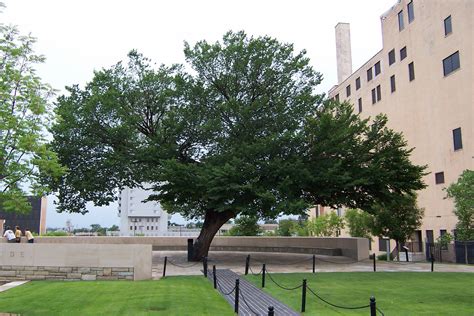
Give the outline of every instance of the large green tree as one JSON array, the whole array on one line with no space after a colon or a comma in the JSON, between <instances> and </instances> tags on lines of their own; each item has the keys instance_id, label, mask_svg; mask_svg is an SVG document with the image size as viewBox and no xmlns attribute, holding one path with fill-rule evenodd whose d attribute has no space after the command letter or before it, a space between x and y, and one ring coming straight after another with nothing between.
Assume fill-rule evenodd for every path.
<instances>
[{"instance_id":1,"label":"large green tree","mask_svg":"<svg viewBox=\"0 0 474 316\"><path fill-rule=\"evenodd\" d=\"M243 32L228 32L219 43L202 41L192 46L186 43L184 53L191 70L188 74L179 66L153 68L148 60L135 52L130 53L128 65L119 64L95 73L93 80L82 89L77 86L69 88L70 95L59 97L57 112L61 119L53 129L55 149L70 172L54 185L59 191L60 211L84 212L87 200L102 206L114 200L116 188L139 185L143 182L152 183L157 193L150 199L159 200L168 212L181 214L188 218L204 220L201 232L194 245L194 259L198 260L207 253L214 235L224 223L238 215L274 218L281 214L302 214L313 204L336 206L364 207L398 194L422 188L421 178L423 167L412 165L409 160L410 153L402 136L386 128L386 117L378 116L370 123L354 114L350 105L329 101L314 93L314 89L321 79L321 75L313 70L304 51L295 53L292 44L283 44L270 37L249 37Z\"/></svg>"},{"instance_id":2,"label":"large green tree","mask_svg":"<svg viewBox=\"0 0 474 316\"><path fill-rule=\"evenodd\" d=\"M16 27L0 24L0 206L4 211L21 212L29 212L31 208L26 196L30 194L41 196L48 193L49 189L43 180L57 178L65 171L60 165L56 155L49 147L47 143L47 131L53 118L51 108L51 97L54 91L36 75L35 66L44 61L44 57L34 53L33 46L35 42L34 37L21 35Z\"/></svg>"},{"instance_id":3,"label":"large green tree","mask_svg":"<svg viewBox=\"0 0 474 316\"><path fill-rule=\"evenodd\" d=\"M454 213L458 217L458 222L456 225L456 240L465 241L474 240L474 171L470 170L465 170L456 182L451 184L447 189L448 197L454 199L455 206Z\"/></svg>"}]
</instances>

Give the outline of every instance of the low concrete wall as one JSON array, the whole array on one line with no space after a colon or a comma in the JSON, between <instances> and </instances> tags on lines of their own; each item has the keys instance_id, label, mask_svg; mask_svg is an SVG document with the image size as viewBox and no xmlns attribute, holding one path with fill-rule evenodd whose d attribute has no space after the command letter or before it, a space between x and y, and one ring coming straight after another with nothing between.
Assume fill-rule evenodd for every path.
<instances>
[{"instance_id":1,"label":"low concrete wall","mask_svg":"<svg viewBox=\"0 0 474 316\"><path fill-rule=\"evenodd\" d=\"M18 244L0 243L0 275L20 278L24 276L39 276L32 279L62 279L132 279L137 280L152 279L152 249L150 245L91 244L81 243L82 244L60 243L54 245L41 243L33 244Z\"/></svg>"},{"instance_id":2,"label":"low concrete wall","mask_svg":"<svg viewBox=\"0 0 474 316\"><path fill-rule=\"evenodd\" d=\"M345 238L339 237L335 238L325 237L215 237L211 245L211 251L234 251L257 252L275 252L306 253L338 256L339 255L346 256L358 260L366 259L369 257L368 242L367 238ZM42 244L48 243L61 244L141 244L152 245L153 250L187 250L187 237L88 237L42 237L36 238L35 243Z\"/></svg>"}]
</instances>

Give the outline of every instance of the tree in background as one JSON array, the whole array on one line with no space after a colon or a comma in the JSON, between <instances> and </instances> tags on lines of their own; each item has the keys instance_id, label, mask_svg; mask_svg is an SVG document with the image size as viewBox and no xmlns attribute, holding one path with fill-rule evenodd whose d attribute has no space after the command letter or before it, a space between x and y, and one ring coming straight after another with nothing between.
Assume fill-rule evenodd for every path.
<instances>
[{"instance_id":1,"label":"tree in background","mask_svg":"<svg viewBox=\"0 0 474 316\"><path fill-rule=\"evenodd\" d=\"M320 237L336 237L340 234L340 230L344 228L344 219L336 214L335 212L330 212L317 217L312 219L307 222L308 231L310 235Z\"/></svg>"},{"instance_id":2,"label":"tree in background","mask_svg":"<svg viewBox=\"0 0 474 316\"><path fill-rule=\"evenodd\" d=\"M399 251L399 244L407 241L420 226L422 223L423 213L423 209L419 208L416 203L416 195L412 194L408 194L401 196L394 196L393 199L383 203L377 203L369 211L374 217L373 219L372 234L381 237L387 237L396 241L397 249Z\"/></svg>"},{"instance_id":3,"label":"tree in background","mask_svg":"<svg viewBox=\"0 0 474 316\"><path fill-rule=\"evenodd\" d=\"M296 221L289 219L283 219L278 222L278 227L277 232L276 232L278 236L292 236L293 233L296 225L297 225Z\"/></svg>"},{"instance_id":4,"label":"tree in background","mask_svg":"<svg viewBox=\"0 0 474 316\"><path fill-rule=\"evenodd\" d=\"M474 240L474 171L470 170L465 170L461 175L456 182L451 184L447 189L448 197L454 199L455 208L454 213L458 219L456 226L455 239L460 241L464 241L465 263L468 263L468 254L466 241L470 241Z\"/></svg>"},{"instance_id":5,"label":"tree in background","mask_svg":"<svg viewBox=\"0 0 474 316\"><path fill-rule=\"evenodd\" d=\"M161 66L155 70L147 59L135 52L130 52L128 65L121 64L96 72L93 79L82 88L75 86L69 88L69 95L59 97L57 110L60 120L53 128L54 146L62 163L71 170L53 185L59 192L59 211L86 212L85 204L91 200L97 205L105 205L116 199L115 188L140 186L142 182L153 183L156 194L149 199L159 201L169 213L179 213L189 219L204 219L203 227L194 244L193 259L198 260L207 255L211 241L221 226L229 220L238 216L257 218L275 218L280 215L304 214L310 205L364 207L391 199L393 195L424 188L421 178L424 168L412 164L409 159L411 151L401 135L388 129L386 117L378 116L369 121L354 114L351 105L325 100L314 92L322 76L312 69L304 52L294 52L293 45L281 43L270 37L249 37L243 32L228 32L220 42L210 43L201 41L194 45L185 44L185 57L193 72L188 74L179 66Z\"/></svg>"},{"instance_id":6,"label":"tree in background","mask_svg":"<svg viewBox=\"0 0 474 316\"><path fill-rule=\"evenodd\" d=\"M52 88L46 84L36 75L35 66L44 62L45 58L34 53L33 46L36 39L30 36L21 35L16 27L0 24L0 206L4 211L17 212L28 212L32 209L26 195L44 196L50 191L43 179L56 179L63 174L65 169L60 166L56 155L47 144L47 131L53 119L50 100L53 94ZM25 190L26 186L30 190Z\"/></svg>"},{"instance_id":7,"label":"tree in background","mask_svg":"<svg viewBox=\"0 0 474 316\"><path fill-rule=\"evenodd\" d=\"M456 240L465 241L474 240L474 171L470 170L465 170L456 182L451 184L447 189L448 197L454 199L455 208L453 213L458 217L458 222L456 225Z\"/></svg>"},{"instance_id":8,"label":"tree in background","mask_svg":"<svg viewBox=\"0 0 474 316\"><path fill-rule=\"evenodd\" d=\"M256 236L262 234L262 231L258 223L258 217L254 216L250 216L242 215L235 219L235 224L228 232L228 236Z\"/></svg>"},{"instance_id":9,"label":"tree in background","mask_svg":"<svg viewBox=\"0 0 474 316\"><path fill-rule=\"evenodd\" d=\"M110 231L118 231L120 230L118 226L117 225L113 225L105 230Z\"/></svg>"},{"instance_id":10,"label":"tree in background","mask_svg":"<svg viewBox=\"0 0 474 316\"><path fill-rule=\"evenodd\" d=\"M345 219L349 232L350 236L354 237L358 237L367 238L372 241L371 229L373 225L373 216L370 214L361 210L355 209L348 209L345 213Z\"/></svg>"}]
</instances>

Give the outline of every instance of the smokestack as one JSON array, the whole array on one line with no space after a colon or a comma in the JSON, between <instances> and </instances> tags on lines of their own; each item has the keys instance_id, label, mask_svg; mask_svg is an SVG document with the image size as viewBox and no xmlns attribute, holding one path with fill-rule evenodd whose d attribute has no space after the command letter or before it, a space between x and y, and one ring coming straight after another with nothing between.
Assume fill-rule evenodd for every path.
<instances>
[{"instance_id":1,"label":"smokestack","mask_svg":"<svg viewBox=\"0 0 474 316\"><path fill-rule=\"evenodd\" d=\"M343 23L339 22L335 27L336 45L337 66L338 80L338 84L345 80L352 72L351 45L350 38L350 23Z\"/></svg>"}]
</instances>

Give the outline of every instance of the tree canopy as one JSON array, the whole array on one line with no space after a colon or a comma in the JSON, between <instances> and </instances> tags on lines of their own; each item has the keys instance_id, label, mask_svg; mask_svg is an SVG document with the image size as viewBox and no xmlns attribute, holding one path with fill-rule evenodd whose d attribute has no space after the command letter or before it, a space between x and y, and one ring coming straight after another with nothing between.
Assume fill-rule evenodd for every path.
<instances>
[{"instance_id":1,"label":"tree canopy","mask_svg":"<svg viewBox=\"0 0 474 316\"><path fill-rule=\"evenodd\" d=\"M51 98L53 94L52 88L46 84L36 75L35 66L45 61L44 57L34 53L33 46L36 38L21 35L16 27L0 24L0 204L3 211L27 212L31 210L31 206L27 199L28 194L41 196L50 191L44 180L58 178L65 171L58 163L56 154L48 147L46 134L53 116L51 114Z\"/></svg>"},{"instance_id":2,"label":"tree canopy","mask_svg":"<svg viewBox=\"0 0 474 316\"><path fill-rule=\"evenodd\" d=\"M69 95L58 98L57 113L61 120L53 127L54 146L61 160L71 170L54 185L59 191L60 211L85 212L85 202L92 201L100 206L115 200L115 190L124 186L138 186L143 182L153 183L156 193L150 199L159 200L168 212L181 214L190 219L204 219L203 228L195 244L196 259L206 254L211 240L221 225L237 215L273 218L281 214L302 214L313 204L366 208L374 203L425 187L420 178L425 167L413 165L408 158L411 153L401 135L387 128L384 115L363 121L353 113L351 105L328 100L313 91L322 78L310 65L305 51L294 52L293 45L282 43L270 37L251 37L242 32L227 32L221 41L213 43L201 41L192 46L186 42L184 52L191 71L187 72L179 65L152 67L150 61L134 51L130 52L128 65L121 63L95 73L93 79L82 89L78 86L69 87Z\"/></svg>"},{"instance_id":3,"label":"tree canopy","mask_svg":"<svg viewBox=\"0 0 474 316\"><path fill-rule=\"evenodd\" d=\"M447 189L448 197L454 199L455 208L454 213L458 217L458 222L456 225L456 239L462 241L474 240L474 171L470 170L465 170L456 182L451 184Z\"/></svg>"}]
</instances>

